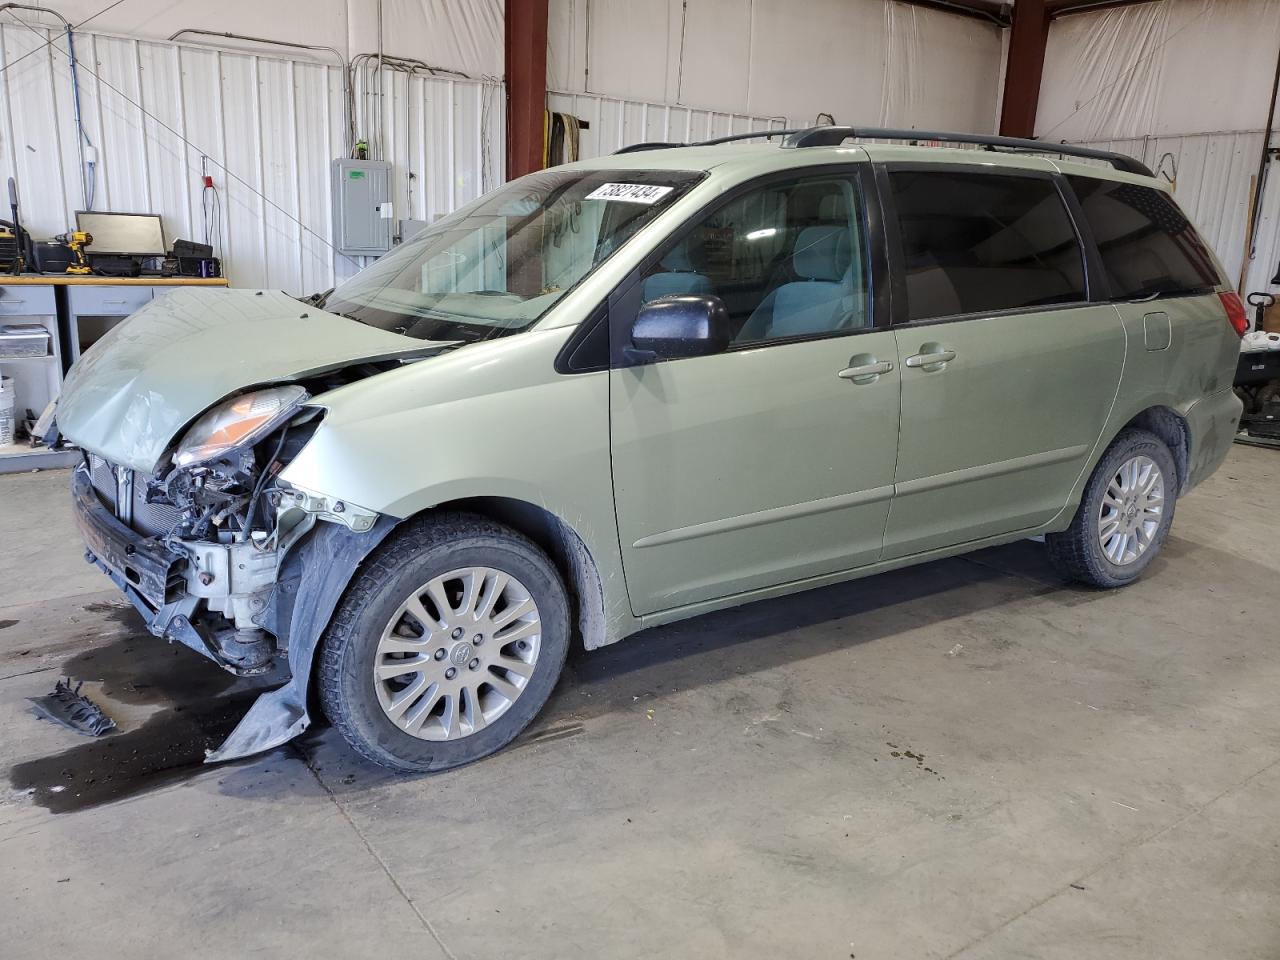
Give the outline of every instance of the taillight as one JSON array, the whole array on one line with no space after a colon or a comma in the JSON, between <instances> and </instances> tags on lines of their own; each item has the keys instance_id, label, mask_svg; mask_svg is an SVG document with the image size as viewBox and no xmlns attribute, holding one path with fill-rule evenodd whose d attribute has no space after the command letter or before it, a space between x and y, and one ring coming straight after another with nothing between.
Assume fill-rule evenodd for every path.
<instances>
[{"instance_id":1,"label":"taillight","mask_svg":"<svg viewBox=\"0 0 1280 960\"><path fill-rule=\"evenodd\" d=\"M1234 292L1220 292L1219 296L1226 311L1228 321L1239 337L1243 337L1249 328L1249 321L1245 307L1238 294Z\"/></svg>"}]
</instances>

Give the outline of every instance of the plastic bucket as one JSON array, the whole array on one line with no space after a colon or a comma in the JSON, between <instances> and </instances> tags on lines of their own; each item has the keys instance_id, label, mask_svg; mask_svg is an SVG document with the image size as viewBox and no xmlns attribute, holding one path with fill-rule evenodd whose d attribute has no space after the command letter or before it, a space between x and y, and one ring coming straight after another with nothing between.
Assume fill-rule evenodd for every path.
<instances>
[{"instance_id":1,"label":"plastic bucket","mask_svg":"<svg viewBox=\"0 0 1280 960\"><path fill-rule=\"evenodd\" d=\"M12 444L14 440L15 416L15 395L13 378L6 376L0 376L0 446Z\"/></svg>"}]
</instances>

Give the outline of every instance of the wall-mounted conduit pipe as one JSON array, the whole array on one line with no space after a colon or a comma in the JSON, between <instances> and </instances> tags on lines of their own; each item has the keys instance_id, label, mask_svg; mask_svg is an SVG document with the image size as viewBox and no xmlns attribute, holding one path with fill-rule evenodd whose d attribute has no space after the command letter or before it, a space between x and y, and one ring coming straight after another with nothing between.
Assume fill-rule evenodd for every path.
<instances>
[{"instance_id":1,"label":"wall-mounted conduit pipe","mask_svg":"<svg viewBox=\"0 0 1280 960\"><path fill-rule=\"evenodd\" d=\"M23 10L56 17L61 22L67 39L69 63L72 91L72 98L77 138L77 148L79 164L79 177L82 193L82 202L86 210L91 210L94 198L95 162L90 160L86 169L85 145L88 139L84 132L81 117L76 55L75 54L72 24L59 12L51 8L21 3L0 3L0 13L15 10ZM34 31L33 27L15 16L14 20Z\"/></svg>"},{"instance_id":2,"label":"wall-mounted conduit pipe","mask_svg":"<svg viewBox=\"0 0 1280 960\"><path fill-rule=\"evenodd\" d=\"M501 78L484 75L477 76L455 69L436 66L418 59L377 52L355 54L348 65L351 75L348 85L352 99L350 111L354 128L359 126L355 94L358 78L363 80L361 87L366 101L364 123L364 138L369 145L370 159L383 159L382 98L382 72L386 70L400 72L410 77L417 76L474 81L490 84L502 84ZM353 143L359 138L352 136Z\"/></svg>"},{"instance_id":3,"label":"wall-mounted conduit pipe","mask_svg":"<svg viewBox=\"0 0 1280 960\"><path fill-rule=\"evenodd\" d=\"M173 41L184 35L194 35L265 44L285 48L327 52L333 55L342 71L344 123L344 153L349 155L353 146L354 119L351 109L350 73L348 64L342 53L331 46L308 44L234 33L193 28L184 28L169 35L168 40Z\"/></svg>"}]
</instances>

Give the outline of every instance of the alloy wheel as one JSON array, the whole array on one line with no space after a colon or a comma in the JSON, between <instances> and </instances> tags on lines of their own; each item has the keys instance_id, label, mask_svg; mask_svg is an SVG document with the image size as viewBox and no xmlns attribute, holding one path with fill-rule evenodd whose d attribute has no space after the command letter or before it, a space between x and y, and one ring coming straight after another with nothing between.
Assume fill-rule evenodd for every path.
<instances>
[{"instance_id":1,"label":"alloy wheel","mask_svg":"<svg viewBox=\"0 0 1280 960\"><path fill-rule=\"evenodd\" d=\"M374 656L373 679L383 712L399 729L424 740L455 740L480 731L507 711L527 686L536 666L541 644L541 621L538 608L527 588L510 575L489 567L464 567L433 578L409 595L392 616L380 638Z\"/></svg>"},{"instance_id":2,"label":"alloy wheel","mask_svg":"<svg viewBox=\"0 0 1280 960\"><path fill-rule=\"evenodd\" d=\"M1165 481L1159 466L1149 456L1137 455L1121 464L1112 478L1103 496L1098 519L1098 540L1104 554L1113 565L1122 566L1135 562L1150 548L1159 530L1165 508Z\"/></svg>"}]
</instances>

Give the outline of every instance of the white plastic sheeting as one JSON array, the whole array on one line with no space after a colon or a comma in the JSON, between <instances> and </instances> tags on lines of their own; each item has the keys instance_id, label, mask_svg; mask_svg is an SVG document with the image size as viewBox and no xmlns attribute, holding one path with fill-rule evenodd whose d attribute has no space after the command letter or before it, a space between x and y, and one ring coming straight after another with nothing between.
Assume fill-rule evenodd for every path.
<instances>
[{"instance_id":1,"label":"white plastic sheeting","mask_svg":"<svg viewBox=\"0 0 1280 960\"><path fill-rule=\"evenodd\" d=\"M1223 263L1233 284L1244 274L1241 292L1268 290L1280 259L1280 161L1272 161L1262 211L1256 230L1257 248L1252 262L1247 260L1245 233L1262 141L1262 131L1252 131L1092 141L1087 146L1124 153L1140 160L1166 179L1174 177L1174 193L1178 202ZM1280 146L1280 135L1273 135L1273 146Z\"/></svg>"},{"instance_id":2,"label":"white plastic sheeting","mask_svg":"<svg viewBox=\"0 0 1280 960\"><path fill-rule=\"evenodd\" d=\"M343 154L343 69L315 61L89 33L77 33L83 125L98 154L95 209L162 214L167 238L204 239L201 184L202 155L221 195L223 267L233 284L307 293L322 290L360 265L332 252L329 160ZM407 76L385 71L382 100L357 97L362 135L366 124L378 131L382 155L393 162L396 216L431 220L501 182L505 100L500 84ZM46 34L6 22L0 25L0 70L0 106L0 179L15 175L22 195L24 223L36 238L50 237L74 225L74 212L83 207L65 36L45 46ZM379 123L367 117L381 106Z\"/></svg>"},{"instance_id":3,"label":"white plastic sheeting","mask_svg":"<svg viewBox=\"0 0 1280 960\"><path fill-rule=\"evenodd\" d=\"M422 60L433 65L461 71L474 78L501 79L504 74L504 0L382 0L383 53ZM348 48L350 56L377 51L377 0L347 0Z\"/></svg>"},{"instance_id":4,"label":"white plastic sheeting","mask_svg":"<svg viewBox=\"0 0 1280 960\"><path fill-rule=\"evenodd\" d=\"M1128 7L1061 17L1051 24L1035 130L1044 139L1084 141L1143 136L1165 136L1220 130L1260 130L1265 122L1267 93L1271 87L1280 39L1280 0L1165 0Z\"/></svg>"},{"instance_id":5,"label":"white plastic sheeting","mask_svg":"<svg viewBox=\"0 0 1280 960\"><path fill-rule=\"evenodd\" d=\"M786 116L808 125L821 112L831 113L841 123L991 132L995 129L1003 33L998 27L945 12L883 0L679 0L551 0L548 76L551 89L642 102L682 105L759 117Z\"/></svg>"},{"instance_id":6,"label":"white plastic sheeting","mask_svg":"<svg viewBox=\"0 0 1280 960\"><path fill-rule=\"evenodd\" d=\"M624 146L641 142L690 142L757 130L782 129L788 125L785 118L757 117L639 101L631 101L588 94L548 92L548 109L571 114L590 125L580 133L580 158L588 159L612 153Z\"/></svg>"},{"instance_id":7,"label":"white plastic sheeting","mask_svg":"<svg viewBox=\"0 0 1280 960\"><path fill-rule=\"evenodd\" d=\"M1164 0L1150 3L1060 18L1051 24L1035 133L1046 140L1080 142L1121 150L1166 173L1177 166L1176 196L1225 264L1234 283L1246 265L1245 232L1262 143L1262 133L1280 40L1280 0ZM1280 162L1272 161L1256 231L1256 256L1247 265L1242 292L1267 289L1280 257Z\"/></svg>"},{"instance_id":8,"label":"white plastic sheeting","mask_svg":"<svg viewBox=\"0 0 1280 960\"><path fill-rule=\"evenodd\" d=\"M98 13L85 29L162 40L177 31L188 27L334 47L350 59L358 54L377 52L379 9L381 5L383 53L413 58L478 77L501 77L503 73L503 0L265 0L167 0L163 3L130 1L108 8L108 0L25 0L32 4L57 10L74 24Z\"/></svg>"}]
</instances>

